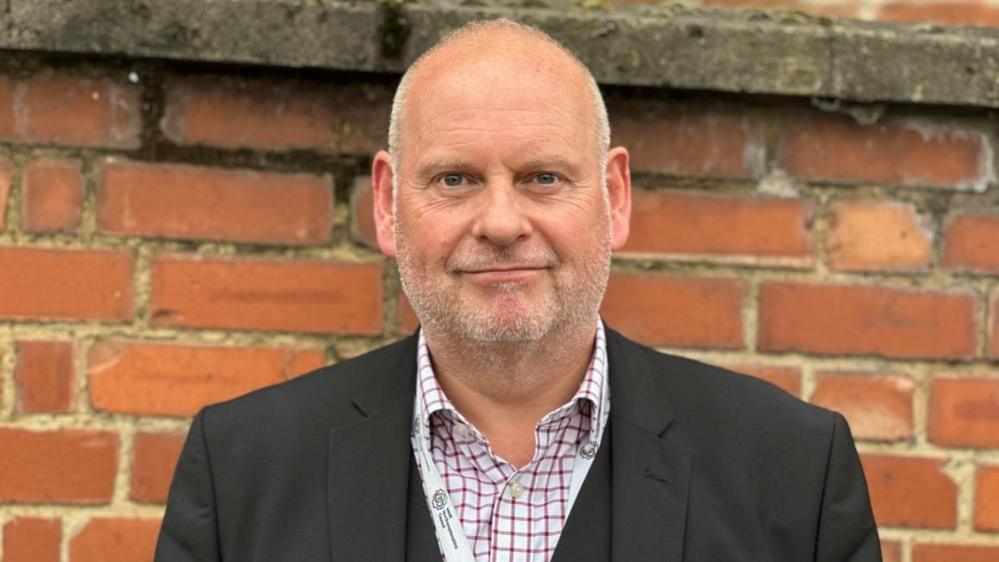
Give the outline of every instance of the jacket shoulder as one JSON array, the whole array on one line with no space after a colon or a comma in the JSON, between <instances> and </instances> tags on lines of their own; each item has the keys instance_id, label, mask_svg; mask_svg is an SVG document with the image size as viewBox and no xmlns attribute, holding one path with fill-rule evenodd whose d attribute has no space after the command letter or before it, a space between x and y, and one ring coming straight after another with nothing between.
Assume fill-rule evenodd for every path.
<instances>
[{"instance_id":1,"label":"jacket shoulder","mask_svg":"<svg viewBox=\"0 0 999 562\"><path fill-rule=\"evenodd\" d=\"M688 358L661 352L635 342L615 333L621 351L628 356L629 363L654 378L670 402L678 418L690 422L702 421L713 426L742 427L749 430L755 427L765 431L778 431L782 428L796 427L798 431L813 431L825 434L831 431L836 413L806 402L771 383L756 377Z\"/></svg>"},{"instance_id":2,"label":"jacket shoulder","mask_svg":"<svg viewBox=\"0 0 999 562\"><path fill-rule=\"evenodd\" d=\"M206 406L204 412L206 429L220 430L261 427L271 424L307 423L331 427L351 419L355 413L350 399L370 386L398 384L404 376L402 363L412 347L410 338L374 349L355 358L322 367L285 381L258 389L228 400Z\"/></svg>"}]
</instances>

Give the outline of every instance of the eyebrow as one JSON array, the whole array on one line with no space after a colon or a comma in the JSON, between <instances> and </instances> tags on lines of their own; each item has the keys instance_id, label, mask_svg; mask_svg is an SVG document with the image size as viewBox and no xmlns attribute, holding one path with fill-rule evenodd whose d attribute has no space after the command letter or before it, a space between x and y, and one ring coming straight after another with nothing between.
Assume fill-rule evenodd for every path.
<instances>
[{"instance_id":1,"label":"eyebrow","mask_svg":"<svg viewBox=\"0 0 999 562\"><path fill-rule=\"evenodd\" d=\"M547 156L545 157L531 158L521 163L521 167L536 170L561 170L566 171L569 175L576 176L580 175L580 167L576 164L569 160L558 156Z\"/></svg>"},{"instance_id":2,"label":"eyebrow","mask_svg":"<svg viewBox=\"0 0 999 562\"><path fill-rule=\"evenodd\" d=\"M460 161L435 161L418 167L416 171L416 177L423 179L427 179L445 171L449 171L456 170L461 171L466 170L471 167L466 162Z\"/></svg>"},{"instance_id":3,"label":"eyebrow","mask_svg":"<svg viewBox=\"0 0 999 562\"><path fill-rule=\"evenodd\" d=\"M560 171L571 177L578 177L581 173L581 167L572 161L557 155L547 155L549 156L533 157L522 161L517 164L517 168L535 171ZM469 163L461 160L438 160L418 167L415 176L422 180L427 180L443 172L458 171L467 171L475 167Z\"/></svg>"}]
</instances>

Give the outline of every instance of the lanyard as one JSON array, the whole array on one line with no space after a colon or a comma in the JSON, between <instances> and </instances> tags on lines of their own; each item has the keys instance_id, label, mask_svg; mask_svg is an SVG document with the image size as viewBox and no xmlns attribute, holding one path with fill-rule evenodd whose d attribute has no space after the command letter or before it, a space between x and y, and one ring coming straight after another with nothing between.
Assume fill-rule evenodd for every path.
<instances>
[{"instance_id":1,"label":"lanyard","mask_svg":"<svg viewBox=\"0 0 999 562\"><path fill-rule=\"evenodd\" d=\"M446 562L476 562L469 542L443 480L435 464L427 444L430 440L426 434L430 429L421 422L424 418L422 404L418 394L414 406L415 415L413 433L411 440L416 459L420 466L421 479L425 496L433 521L438 542ZM577 449L574 459L570 489L566 514L569 514L587 473L594 460L599 444L591 441L588 437L584 437Z\"/></svg>"}]
</instances>

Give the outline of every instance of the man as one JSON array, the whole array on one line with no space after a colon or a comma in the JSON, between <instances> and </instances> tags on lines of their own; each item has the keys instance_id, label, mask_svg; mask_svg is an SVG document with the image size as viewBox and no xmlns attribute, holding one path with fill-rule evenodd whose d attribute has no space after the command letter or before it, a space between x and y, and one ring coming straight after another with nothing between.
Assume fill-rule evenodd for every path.
<instances>
[{"instance_id":1,"label":"man","mask_svg":"<svg viewBox=\"0 0 999 562\"><path fill-rule=\"evenodd\" d=\"M201 411L195 418L172 484L156 561L385 561L424 560L479 561L880 561L879 545L862 471L844 418L800 402L766 383L638 346L601 324L597 313L608 279L611 253L627 240L631 201L628 152L610 147L606 111L590 72L567 51L540 31L501 20L470 25L445 40L414 64L403 78L393 107L389 151L377 154L372 167L377 233L382 252L398 261L403 286L422 325L416 336L354 359Z\"/></svg>"}]
</instances>

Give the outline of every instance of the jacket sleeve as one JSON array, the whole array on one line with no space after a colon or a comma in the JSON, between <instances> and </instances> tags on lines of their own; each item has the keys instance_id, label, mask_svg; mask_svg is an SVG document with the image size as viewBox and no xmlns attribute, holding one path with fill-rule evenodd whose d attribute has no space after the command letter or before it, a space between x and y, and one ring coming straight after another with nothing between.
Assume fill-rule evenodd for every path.
<instances>
[{"instance_id":1,"label":"jacket sleeve","mask_svg":"<svg viewBox=\"0 0 999 562\"><path fill-rule=\"evenodd\" d=\"M817 536L816 562L880 562L882 558L876 524L874 520L865 478L848 424L841 414L835 413L831 442Z\"/></svg>"},{"instance_id":2,"label":"jacket sleeve","mask_svg":"<svg viewBox=\"0 0 999 562\"><path fill-rule=\"evenodd\" d=\"M155 551L154 562L221 562L221 557L218 541L217 513L211 463L204 432L204 408L194 418L176 468L168 497L166 510Z\"/></svg>"}]
</instances>

